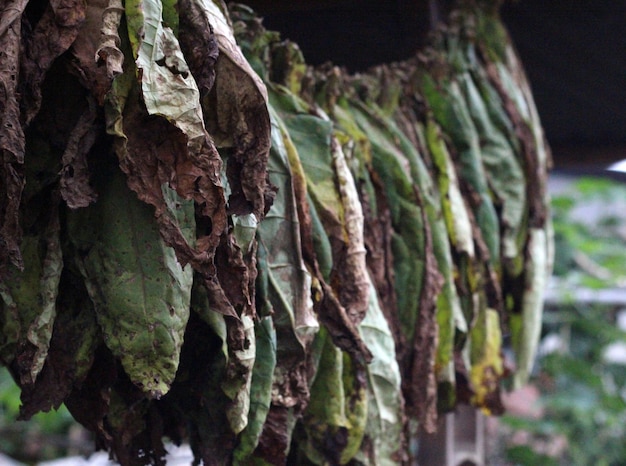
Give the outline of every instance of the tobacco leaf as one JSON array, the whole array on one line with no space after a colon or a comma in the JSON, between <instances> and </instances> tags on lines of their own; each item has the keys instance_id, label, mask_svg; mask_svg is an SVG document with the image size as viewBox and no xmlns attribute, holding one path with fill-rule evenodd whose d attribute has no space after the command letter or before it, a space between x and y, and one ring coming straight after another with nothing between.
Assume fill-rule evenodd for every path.
<instances>
[{"instance_id":1,"label":"tobacco leaf","mask_svg":"<svg viewBox=\"0 0 626 466\"><path fill-rule=\"evenodd\" d=\"M0 126L0 155L2 162L0 169L0 279L4 278L5 269L10 263L19 268L23 267L22 259L19 247L22 234L19 219L19 207L24 184L24 164L25 142L20 119L20 112L18 102L18 75L20 59L21 15L27 3L25 0L10 2L6 2L0 15L0 47L2 54L0 61Z\"/></svg>"},{"instance_id":2,"label":"tobacco leaf","mask_svg":"<svg viewBox=\"0 0 626 466\"><path fill-rule=\"evenodd\" d=\"M526 384L532 369L538 345L542 324L543 298L547 280L549 276L547 272L551 270L552 255L551 248L551 225L546 225L545 229L530 229L525 254L526 260L524 278L524 290L521 313L513 313L510 317L511 338L516 360L516 369L513 379L513 386L518 388Z\"/></svg>"},{"instance_id":3,"label":"tobacco leaf","mask_svg":"<svg viewBox=\"0 0 626 466\"><path fill-rule=\"evenodd\" d=\"M0 284L1 301L4 326L6 331L2 351L2 357L6 364L13 363L12 367L21 385L33 385L44 364L49 346L56 314L56 302L59 281L63 265L59 235L58 192L52 192L49 206L50 210L42 213L39 226L33 228L23 239L22 246L24 270L20 271L13 267L9 269L7 275Z\"/></svg>"},{"instance_id":4,"label":"tobacco leaf","mask_svg":"<svg viewBox=\"0 0 626 466\"><path fill-rule=\"evenodd\" d=\"M502 352L502 337L498 312L485 306L481 306L475 322L470 332L470 359L471 367L469 373L471 384L473 390L472 403L481 408L486 414L501 414L505 411L500 398L500 382L504 374L504 368Z\"/></svg>"},{"instance_id":5,"label":"tobacco leaf","mask_svg":"<svg viewBox=\"0 0 626 466\"><path fill-rule=\"evenodd\" d=\"M468 207L462 195L456 170L444 139L441 128L430 118L426 123L425 134L429 150L436 169L437 181L441 195L442 209L450 242L454 249L471 257L475 257L475 251L470 222L467 211Z\"/></svg>"},{"instance_id":6,"label":"tobacco leaf","mask_svg":"<svg viewBox=\"0 0 626 466\"><path fill-rule=\"evenodd\" d=\"M48 411L52 408L56 409L67 399L74 388L82 385L93 363L96 349L103 342L96 320L94 308L81 277L76 271L71 271L69 267L65 267L61 276L57 306L57 311L46 361L34 384L22 385L20 419L28 419L39 411ZM66 249L63 254L72 254Z\"/></svg>"},{"instance_id":7,"label":"tobacco leaf","mask_svg":"<svg viewBox=\"0 0 626 466\"><path fill-rule=\"evenodd\" d=\"M551 159L529 85L518 57L505 30L493 16L483 15L478 17L482 26L480 38L484 40L478 46L485 63L484 70L502 100L505 111L512 124L516 137L521 148L521 161L526 177L526 190L529 207L529 228L541 227L546 223L548 212L546 201L546 173L551 164ZM500 54L495 53L496 47L490 47L491 43L487 29L495 31L502 39Z\"/></svg>"},{"instance_id":8,"label":"tobacco leaf","mask_svg":"<svg viewBox=\"0 0 626 466\"><path fill-rule=\"evenodd\" d=\"M482 156L489 184L496 198L496 203L499 207L502 243L502 261L509 274L515 276L521 273L521 251L526 239L525 229L528 211L526 189L526 179L521 161L518 155L517 140L502 131L497 125L499 121L494 121L489 107L502 105L496 92L487 82L482 69L475 65L476 71L471 75L464 75L461 85L466 95L470 113L473 119L482 142L481 148Z\"/></svg>"},{"instance_id":9,"label":"tobacco leaf","mask_svg":"<svg viewBox=\"0 0 626 466\"><path fill-rule=\"evenodd\" d=\"M124 10L121 0L90 0L87 4L85 10L85 18L69 51L72 57L67 63L69 71L76 76L84 88L89 90L99 106L103 105L107 93L110 89L114 78L123 73L124 55L119 31Z\"/></svg>"},{"instance_id":10,"label":"tobacco leaf","mask_svg":"<svg viewBox=\"0 0 626 466\"><path fill-rule=\"evenodd\" d=\"M422 82L424 95L433 113L436 120L451 140L456 156L456 164L459 177L464 182L463 193L468 199L490 253L490 260L496 268L499 263L500 247L498 219L492 202L482 161L478 135L458 83L454 79L449 77L442 83L438 83L433 75L425 74Z\"/></svg>"},{"instance_id":11,"label":"tobacco leaf","mask_svg":"<svg viewBox=\"0 0 626 466\"><path fill-rule=\"evenodd\" d=\"M400 354L405 343L403 335L399 327L396 295L394 285L393 257L391 249L391 239L393 231L388 203L384 187L379 175L372 167L372 147L368 137L359 127L349 109L349 104L346 95L350 90L342 78L344 77L338 69L334 68L319 77L326 85L318 99L326 102L326 109L335 124L335 135L342 146L357 186L359 197L364 219L364 245L367 251L366 260L371 279L375 284L385 316L391 327Z\"/></svg>"},{"instance_id":12,"label":"tobacco leaf","mask_svg":"<svg viewBox=\"0 0 626 466\"><path fill-rule=\"evenodd\" d=\"M306 357L306 349L319 327L313 311L313 303L311 295L312 279L304 264L300 234L300 224L296 197L294 191L294 176L291 169L288 151L294 148L282 122L277 115L273 115L274 123L272 135L272 148L269 167L270 182L279 188L275 202L260 227L258 238L266 258L268 285L268 300L271 307L278 340L277 367L275 374L275 389L279 395L274 397L274 403L288 407L305 406L308 398L304 361Z\"/></svg>"},{"instance_id":13,"label":"tobacco leaf","mask_svg":"<svg viewBox=\"0 0 626 466\"><path fill-rule=\"evenodd\" d=\"M394 338L381 308L373 283L371 282L368 312L360 325L360 331L364 340L374 355L372 362L367 366L367 388L368 398L367 421L364 438L359 452L354 458L365 464L389 466L398 464L405 460L404 415L404 400L402 396L400 368L396 359Z\"/></svg>"},{"instance_id":14,"label":"tobacco leaf","mask_svg":"<svg viewBox=\"0 0 626 466\"><path fill-rule=\"evenodd\" d=\"M518 157L526 178L526 195L528 204L527 237L524 249L524 270L516 280L511 280L510 289L505 290L509 295L512 303L510 317L510 329L518 367L513 379L513 386L522 386L528 377L537 346L537 341L540 330L542 309L541 301L546 280L551 272L553 252L552 233L548 209L548 199L546 191L547 173L551 164L550 155L530 89L518 57L505 30L493 16L483 15L479 18L480 57L485 61L484 70L489 82L497 92L512 128L513 136L519 146ZM499 48L495 46L487 31L493 31L502 38Z\"/></svg>"},{"instance_id":15,"label":"tobacco leaf","mask_svg":"<svg viewBox=\"0 0 626 466\"><path fill-rule=\"evenodd\" d=\"M224 379L221 384L222 390L232 401L225 411L232 431L238 435L247 425L250 406L252 375L256 354L256 342L254 328L254 323L251 317L247 315L241 315L242 330L244 334L243 340L245 343L243 348L234 348L229 343L229 358ZM234 341L240 341L241 337L237 337Z\"/></svg>"},{"instance_id":16,"label":"tobacco leaf","mask_svg":"<svg viewBox=\"0 0 626 466\"><path fill-rule=\"evenodd\" d=\"M60 182L61 195L63 199L70 208L76 208L85 207L96 200L97 195L90 184L90 172L87 160L87 155L96 141L98 135L102 129L100 125L96 125L96 104L93 98L88 97L88 107L78 120L70 136L61 160L63 167Z\"/></svg>"},{"instance_id":17,"label":"tobacco leaf","mask_svg":"<svg viewBox=\"0 0 626 466\"><path fill-rule=\"evenodd\" d=\"M301 179L306 179L306 191L301 191L304 195L309 195L312 203L300 217L303 226L301 234L303 238L304 258L312 268L320 284L323 294L322 301L315 301L320 321L328 328L336 344L360 359L367 361L372 357L358 334L356 326L364 312L361 310L362 298L360 294L344 303L339 295L342 281L339 273L356 278L366 270L355 270L355 264L345 263L348 240L348 233L345 228L345 208L340 194L336 188L331 146L332 136L332 126L330 122L319 117L306 112L307 104L282 87L272 87L270 101L284 122L294 146L292 161L292 169L305 176ZM320 239L316 243L321 247L328 240L331 246L332 264L329 278L320 275L316 256L323 258L327 256L322 250L320 255L311 250L316 236ZM311 221L313 209L319 216L324 231L312 231L314 225ZM294 156L307 153L307 158ZM350 269L339 272L343 266ZM298 202L305 202L302 198ZM335 287L335 278L338 282ZM332 284L327 283L328 278Z\"/></svg>"},{"instance_id":18,"label":"tobacco leaf","mask_svg":"<svg viewBox=\"0 0 626 466\"><path fill-rule=\"evenodd\" d=\"M108 131L117 136L116 149L122 170L126 173L129 186L137 193L140 199L156 208L155 213L163 239L174 249L181 264L190 263L201 275L212 296L216 311L238 318L237 313L228 299L216 275L214 260L215 251L227 226L224 194L221 179L221 158L205 128L201 109L199 92L171 29L164 27L161 21L161 2L147 1L140 4L131 2L126 5L128 36L141 81L141 96L149 115L145 114L134 96L132 69L117 78L109 95ZM203 225L207 224L193 247L185 238L175 218L170 214L160 187L167 183L184 199L194 200Z\"/></svg>"},{"instance_id":19,"label":"tobacco leaf","mask_svg":"<svg viewBox=\"0 0 626 466\"><path fill-rule=\"evenodd\" d=\"M285 407L272 404L264 425L257 449L255 450L254 457L250 459L250 464L257 465L268 465L280 466L288 463L288 456L292 442L292 433L294 429L296 421L294 410Z\"/></svg>"},{"instance_id":20,"label":"tobacco leaf","mask_svg":"<svg viewBox=\"0 0 626 466\"><path fill-rule=\"evenodd\" d=\"M192 312L186 330L179 369L171 390L159 403L165 403L162 412L167 411L173 419L165 432L173 438L179 438L183 435L188 436L196 461L202 460L204 464L221 465L229 461L236 444L236 438L227 416L227 412L233 401L226 395L222 386L227 376L227 366L229 359L227 317L213 310L208 293L201 280L195 280L192 292Z\"/></svg>"},{"instance_id":21,"label":"tobacco leaf","mask_svg":"<svg viewBox=\"0 0 626 466\"><path fill-rule=\"evenodd\" d=\"M302 453L315 464L346 464L356 453L362 441L367 420L367 401L365 367L353 361L349 355L336 347L325 330L321 330L317 337L316 347L321 348L317 365L317 370L311 386L311 398L301 420L306 436L299 445Z\"/></svg>"},{"instance_id":22,"label":"tobacco leaf","mask_svg":"<svg viewBox=\"0 0 626 466\"><path fill-rule=\"evenodd\" d=\"M74 42L85 19L86 13L86 4L81 0L52 0L47 6L42 16L33 27L23 44L23 51L20 60L20 102L22 122L27 126L38 112L42 99L42 83L47 72L55 60L65 52Z\"/></svg>"},{"instance_id":23,"label":"tobacco leaf","mask_svg":"<svg viewBox=\"0 0 626 466\"><path fill-rule=\"evenodd\" d=\"M95 55L97 65L105 65L106 74L107 78L111 80L116 76L123 73L123 68L124 54L120 48L121 40L118 31L124 11L124 8L121 0L108 0L105 7L101 13L100 40ZM90 2L88 9L93 5L97 2ZM76 46L73 51L76 53Z\"/></svg>"},{"instance_id":24,"label":"tobacco leaf","mask_svg":"<svg viewBox=\"0 0 626 466\"><path fill-rule=\"evenodd\" d=\"M439 353L439 371L443 372L452 352L452 332L443 333L444 328L450 329L454 324L452 305L442 307L442 311L435 314L435 300L442 285L439 267L433 256L433 239L431 235L426 201L421 198L421 187L415 187L422 179L414 179L410 173L418 175L415 160L409 160L417 155L414 148L409 152L397 147L399 132L389 120L385 120L356 101L351 110L358 124L369 137L372 144L373 167L381 177L389 202L394 230L392 242L400 324L407 344L400 355L403 372L403 385L407 402L414 414L427 415L432 419L435 407L432 403L435 383L435 350ZM452 296L442 292L438 299L447 299ZM439 346L429 344L439 339ZM438 326L435 316L442 323Z\"/></svg>"},{"instance_id":25,"label":"tobacco leaf","mask_svg":"<svg viewBox=\"0 0 626 466\"><path fill-rule=\"evenodd\" d=\"M251 384L249 417L247 425L239 437L239 442L233 453L233 464L250 464L250 458L258 444L266 418L270 409L274 370L277 362L276 358L277 344L276 332L273 326L272 320L269 316L261 319L259 323L255 324L256 346L256 355Z\"/></svg>"},{"instance_id":26,"label":"tobacco leaf","mask_svg":"<svg viewBox=\"0 0 626 466\"><path fill-rule=\"evenodd\" d=\"M99 199L97 203L69 215L69 234L78 251L76 260L95 306L99 324L102 330L105 343L122 363L131 380L151 397L158 398L168 391L176 372L185 326L188 318L192 279L191 267L183 268L172 250L162 239L150 208L138 200L125 184L122 174L114 168L100 169L98 184ZM195 229L192 205L178 197L174 191L164 187L163 195L180 224L186 227L186 240L192 242Z\"/></svg>"},{"instance_id":27,"label":"tobacco leaf","mask_svg":"<svg viewBox=\"0 0 626 466\"><path fill-rule=\"evenodd\" d=\"M228 212L239 215L253 213L260 221L269 207L265 205L266 200L271 201L271 187L265 178L270 146L270 119L267 105L268 101L267 92L264 84L248 63L236 42L224 3L204 0L201 3L215 34L220 53L215 64L215 88L203 101L208 128L218 147L228 147L232 149L229 155L226 172L231 188L228 204Z\"/></svg>"},{"instance_id":28,"label":"tobacco leaf","mask_svg":"<svg viewBox=\"0 0 626 466\"><path fill-rule=\"evenodd\" d=\"M257 304L264 315L271 315L276 334L275 367L272 379L271 405L267 416L268 422L258 438L259 448L248 461L261 461L261 457L267 460L280 462L288 450L293 424L279 423L288 420L282 415L286 409L293 414L301 412L308 402L309 394L305 361L308 347L319 327L313 308L311 295L312 278L305 265L302 254L301 225L298 212L299 206L295 191L298 175L292 172L289 158L297 155L281 118L270 108L272 119L272 146L268 167L270 182L279 189L273 204L259 228L257 236L259 244L258 254L259 278L257 289ZM286 440L286 444L272 445L273 439ZM278 456L273 460L267 454L268 448Z\"/></svg>"},{"instance_id":29,"label":"tobacco leaf","mask_svg":"<svg viewBox=\"0 0 626 466\"><path fill-rule=\"evenodd\" d=\"M289 321L290 331L297 339L301 347L305 348L311 341L319 326L313 312L313 304L311 294L312 278L304 263L301 234L301 223L298 211L298 202L303 200L297 198L294 185L301 174L292 171L297 155L292 141L283 122L277 114L272 113L273 122L272 133L272 151L268 169L271 183L279 188L274 204L259 227L259 241L267 251L267 263L269 270L269 297L274 309L274 323L278 326L277 319L281 319L284 325ZM290 345L285 355L297 350Z\"/></svg>"},{"instance_id":30,"label":"tobacco leaf","mask_svg":"<svg viewBox=\"0 0 626 466\"><path fill-rule=\"evenodd\" d=\"M105 345L99 345L93 355L93 362L82 383L76 385L64 402L69 411L76 420L88 429L96 434L96 444L102 447L109 447L110 436L105 431L104 419L109 409L110 391L118 376L118 363Z\"/></svg>"},{"instance_id":31,"label":"tobacco leaf","mask_svg":"<svg viewBox=\"0 0 626 466\"><path fill-rule=\"evenodd\" d=\"M343 256L333 260L336 264L335 272L331 277L331 282L339 287L339 300L346 309L351 320L357 324L363 320L367 312L368 302L369 276L367 276L366 257L366 252L364 244L364 216L354 179L348 167L348 162L334 133L331 142L332 161L340 198L344 209L344 232L346 244Z\"/></svg>"},{"instance_id":32,"label":"tobacco leaf","mask_svg":"<svg viewBox=\"0 0 626 466\"><path fill-rule=\"evenodd\" d=\"M198 86L201 96L205 96L213 87L215 79L215 65L219 55L219 50L213 27L209 21L203 2L190 0L182 0L177 3L179 27L178 38L183 53ZM210 1L205 5L213 5Z\"/></svg>"},{"instance_id":33,"label":"tobacco leaf","mask_svg":"<svg viewBox=\"0 0 626 466\"><path fill-rule=\"evenodd\" d=\"M474 227L472 223L473 216L469 212L469 205L462 195L458 176L441 129L430 116L426 121L424 133L425 144L428 149L433 162L434 174L441 196L441 209L454 259L455 284L466 323L471 323L478 312L478 305L477 292L481 285L480 266L477 260L474 242ZM467 333L466 325L463 333Z\"/></svg>"}]
</instances>

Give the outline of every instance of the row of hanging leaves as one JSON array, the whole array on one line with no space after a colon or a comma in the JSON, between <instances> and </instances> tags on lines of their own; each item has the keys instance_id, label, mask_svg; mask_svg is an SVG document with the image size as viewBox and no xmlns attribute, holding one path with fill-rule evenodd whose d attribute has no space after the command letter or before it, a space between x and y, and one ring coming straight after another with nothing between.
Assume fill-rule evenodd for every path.
<instances>
[{"instance_id":1,"label":"row of hanging leaves","mask_svg":"<svg viewBox=\"0 0 626 466\"><path fill-rule=\"evenodd\" d=\"M439 414L467 402L493 414L501 413L500 391L506 378L522 384L531 367L540 326L542 289L550 268L551 242L545 187L549 156L525 75L497 15L498 2L459 1L425 50L412 59L353 75L333 66L308 67L296 45L267 30L249 8L208 0L99 0L11 0L0 13L0 122L0 357L22 389L21 418L65 404L76 419L96 434L97 446L108 449L123 465L164 464L163 438L191 444L196 460L208 464L402 464L412 459L408 441L420 427L433 432ZM504 359L503 343L509 336L513 359Z\"/></svg>"}]
</instances>

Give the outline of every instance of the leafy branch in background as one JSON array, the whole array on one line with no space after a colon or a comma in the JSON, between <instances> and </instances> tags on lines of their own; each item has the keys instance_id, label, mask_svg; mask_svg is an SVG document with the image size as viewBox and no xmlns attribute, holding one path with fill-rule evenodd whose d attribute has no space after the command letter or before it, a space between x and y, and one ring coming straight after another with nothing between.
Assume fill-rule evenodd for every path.
<instances>
[{"instance_id":1,"label":"leafy branch in background","mask_svg":"<svg viewBox=\"0 0 626 466\"><path fill-rule=\"evenodd\" d=\"M504 416L505 423L516 431L522 429L535 435L529 445L509 446L506 457L515 464L524 465L548 464L585 466L589 465L618 466L626 463L626 446L623 440L626 435L626 332L615 325L620 311L619 307L576 301L577 292L585 288L601 289L624 286L626 256L625 237L626 218L623 214L622 205L626 195L626 186L622 183L600 178L588 177L573 182L568 190L553 197L552 202L556 249L555 266L556 287L563 296L561 303L545 314L542 335L559 340L559 348L539 358L535 375L531 381L541 389L540 402L544 411L543 419L533 420ZM568 446L556 457L547 457L537 452L533 445L543 441L554 442L558 436L564 436ZM610 356L607 351L612 348L621 352L621 360Z\"/></svg>"},{"instance_id":2,"label":"leafy branch in background","mask_svg":"<svg viewBox=\"0 0 626 466\"><path fill-rule=\"evenodd\" d=\"M626 259L626 250L623 246L626 239L626 222L623 216L618 201L626 197L626 186L622 183L600 178L583 177L575 182L567 192L553 197L552 204L555 238L555 254L554 275L561 280L565 288L573 289L577 287L596 288L604 288L617 287L626 285L626 270L624 266Z\"/></svg>"}]
</instances>

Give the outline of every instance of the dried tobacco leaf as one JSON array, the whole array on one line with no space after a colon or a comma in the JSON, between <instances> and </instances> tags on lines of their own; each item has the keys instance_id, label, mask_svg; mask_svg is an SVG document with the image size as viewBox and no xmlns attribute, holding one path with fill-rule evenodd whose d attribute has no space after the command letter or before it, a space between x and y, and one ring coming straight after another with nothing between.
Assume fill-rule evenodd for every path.
<instances>
[{"instance_id":1,"label":"dried tobacco leaf","mask_svg":"<svg viewBox=\"0 0 626 466\"><path fill-rule=\"evenodd\" d=\"M125 11L121 0L90 0L86 6L85 13L85 19L81 26L77 36L69 51L73 57L68 64L70 71L79 79L82 86L91 91L91 96L101 107L104 103L105 97L111 88L113 79L123 73L124 57L122 42L119 31Z\"/></svg>"},{"instance_id":2,"label":"dried tobacco leaf","mask_svg":"<svg viewBox=\"0 0 626 466\"><path fill-rule=\"evenodd\" d=\"M267 106L268 97L266 87L245 58L235 39L229 19L225 13L226 9L222 2L203 0L199 2L213 27L220 52L215 65L216 73L214 90L203 101L208 128L218 147L232 148L228 158L226 171L231 189L228 204L229 213L240 215L253 213L258 220L262 219L269 206L265 205L266 201L271 199L271 187L267 184L266 173L270 144L270 119Z\"/></svg>"},{"instance_id":3,"label":"dried tobacco leaf","mask_svg":"<svg viewBox=\"0 0 626 466\"><path fill-rule=\"evenodd\" d=\"M2 358L5 364L10 364L21 385L33 385L45 362L54 325L58 287L63 265L59 235L58 192L51 195L52 200L49 211L43 215L43 221L39 232L35 229L22 239L22 249L25 270L20 271L13 267L9 268L8 272L0 284L0 302L5 330L4 336L5 340L2 345Z\"/></svg>"},{"instance_id":4,"label":"dried tobacco leaf","mask_svg":"<svg viewBox=\"0 0 626 466\"><path fill-rule=\"evenodd\" d=\"M233 433L238 434L247 426L250 403L252 375L256 354L256 342L254 328L254 323L251 317L243 314L241 318L246 346L241 349L232 349L227 366L227 372L221 386L224 392L233 402L226 408L226 415Z\"/></svg>"},{"instance_id":5,"label":"dried tobacco leaf","mask_svg":"<svg viewBox=\"0 0 626 466\"><path fill-rule=\"evenodd\" d=\"M547 231L543 229L530 229L526 252L525 283L521 313L511 314L510 319L510 324L513 348L515 353L517 367L513 379L513 387L522 387L527 381L532 369L538 345L541 329L543 302L543 297L548 276L545 270L551 270L551 227L547 225Z\"/></svg>"},{"instance_id":6,"label":"dried tobacco leaf","mask_svg":"<svg viewBox=\"0 0 626 466\"><path fill-rule=\"evenodd\" d=\"M52 408L57 409L68 397L74 388L82 385L92 365L96 348L102 343L102 339L93 306L80 276L69 267L65 267L61 276L57 301L57 311L46 361L34 384L22 385L20 419L28 419L39 411L47 412Z\"/></svg>"},{"instance_id":7,"label":"dried tobacco leaf","mask_svg":"<svg viewBox=\"0 0 626 466\"><path fill-rule=\"evenodd\" d=\"M87 4L55 0L37 15L25 10L25 2L13 1L0 17L0 41L7 53L3 56L0 149L5 161L0 178L0 308L0 357L21 380L24 418L63 402L124 465L164 464L163 437L190 441L197 461L212 464L360 463L397 465L409 456L403 437L407 417L418 419L427 430L435 425L436 408L451 409L455 396L497 413L502 376L501 329L509 316L519 367L517 383L525 377L536 346L543 283L550 260L550 227L546 220L545 178L549 157L522 70L494 13L495 2L457 6L467 21L454 14L423 60L378 67L357 78L330 66L312 72L296 46L265 30L249 8L232 6L246 59L234 38L228 11L222 1L182 0L177 13L172 0L96 0ZM24 138L19 118L27 127L30 166L24 167ZM73 97L66 102L51 91L57 86ZM57 216L58 191L69 207ZM272 105L268 104L266 88L249 63L270 86ZM25 271L19 273L21 230ZM109 139L100 124L103 105ZM119 167L107 155L112 143Z\"/></svg>"},{"instance_id":8,"label":"dried tobacco leaf","mask_svg":"<svg viewBox=\"0 0 626 466\"><path fill-rule=\"evenodd\" d=\"M369 308L364 320L360 323L360 331L364 340L374 355L372 362L367 366L368 385L367 383L368 397L367 422L363 441L355 458L365 464L387 466L395 465L406 459L404 434L403 432L404 402L401 389L401 376L400 369L396 360L394 339L379 304L375 288L371 282L370 291Z\"/></svg>"},{"instance_id":9,"label":"dried tobacco leaf","mask_svg":"<svg viewBox=\"0 0 626 466\"><path fill-rule=\"evenodd\" d=\"M484 306L480 308L475 322L470 332L470 359L471 367L469 373L473 391L472 403L476 406L481 407L486 414L502 414L504 410L500 397L500 381L504 374L504 368L502 352L502 337L499 319L499 312Z\"/></svg>"},{"instance_id":10,"label":"dried tobacco leaf","mask_svg":"<svg viewBox=\"0 0 626 466\"><path fill-rule=\"evenodd\" d=\"M222 386L227 374L227 365L229 361L228 332L225 316L212 309L208 293L201 280L196 280L192 290L192 312L186 329L179 370L171 391L159 403L164 402L175 421L168 430L172 438L188 436L196 461L202 460L205 464L214 465L226 464L230 459L237 440L227 417L227 411L232 405L232 401L226 394Z\"/></svg>"},{"instance_id":11,"label":"dried tobacco leaf","mask_svg":"<svg viewBox=\"0 0 626 466\"><path fill-rule=\"evenodd\" d=\"M19 268L23 267L22 259L19 247L22 235L19 219L19 207L24 184L23 168L25 148L24 134L20 121L20 113L18 99L18 93L20 57L21 15L27 4L27 0L17 0L13 2L6 2L0 14L0 48L2 55L0 62L0 83L2 90L0 95L0 155L3 162L0 167L0 279L4 279L5 269L10 263Z\"/></svg>"},{"instance_id":12,"label":"dried tobacco leaf","mask_svg":"<svg viewBox=\"0 0 626 466\"><path fill-rule=\"evenodd\" d=\"M435 260L426 203L421 197L420 190L414 188L414 180L410 175L417 167L409 159L417 157L415 149L407 152L397 146L398 131L393 128L392 124L356 102L351 109L356 121L369 137L372 144L373 166L382 179L389 199L395 233L392 239L400 324L408 344L401 355L403 372L403 384L408 404L425 419L435 418L435 353L438 347L433 343L439 340L440 363L438 371L443 372L446 358L451 361L452 345L452 335L443 333L441 328L450 328L454 323L450 305L436 316L445 322L446 327L439 326L435 318L435 299L442 285L439 267ZM447 295L441 294L439 299L446 299Z\"/></svg>"},{"instance_id":13,"label":"dried tobacco leaf","mask_svg":"<svg viewBox=\"0 0 626 466\"><path fill-rule=\"evenodd\" d=\"M31 122L39 110L42 100L42 84L46 74L56 59L72 45L78 35L86 15L86 3L81 0L52 0L47 6L42 16L33 27L23 44L24 49L20 61L20 97L21 119L26 126Z\"/></svg>"},{"instance_id":14,"label":"dried tobacco leaf","mask_svg":"<svg viewBox=\"0 0 626 466\"><path fill-rule=\"evenodd\" d=\"M329 278L331 286L326 282L325 277L317 276L323 291L323 301L318 308L319 319L330 331L336 344L358 358L366 361L370 359L371 355L363 343L356 328L361 316L363 283L359 278L353 285L359 287L356 296L348 298L342 303L341 290L345 284L341 276L357 278L365 269L357 270L358 263L346 263L346 252L351 239L346 230L346 207L335 184L336 177L333 165L332 138L332 124L328 121L307 112L307 104L292 94L285 88L272 88L270 100L284 121L297 154L307 154L306 158L293 159L292 166L296 163L306 178L307 192L313 204L309 210L315 209L320 218L324 231L317 233L320 237L327 237L331 247L332 263ZM359 252L362 248L357 244L356 248ZM353 238L362 243L362 239Z\"/></svg>"},{"instance_id":15,"label":"dried tobacco leaf","mask_svg":"<svg viewBox=\"0 0 626 466\"><path fill-rule=\"evenodd\" d=\"M458 84L452 77L442 84L436 82L434 76L424 75L423 84L423 92L436 119L451 140L456 154L459 177L463 182L463 191L465 196L469 201L489 251L491 262L497 267L500 255L500 247L498 219L491 198L483 165L477 132Z\"/></svg>"},{"instance_id":16,"label":"dried tobacco leaf","mask_svg":"<svg viewBox=\"0 0 626 466\"><path fill-rule=\"evenodd\" d=\"M302 419L302 423L306 436L299 444L302 453L315 464L345 464L356 454L363 438L367 416L367 399L364 367L354 363L349 355L336 347L325 330L321 330L317 337L316 346L319 350L319 357L316 374L311 386L311 398Z\"/></svg>"},{"instance_id":17,"label":"dried tobacco leaf","mask_svg":"<svg viewBox=\"0 0 626 466\"><path fill-rule=\"evenodd\" d=\"M464 75L461 85L464 90L469 106L469 110L483 143L481 148L484 165L490 186L496 198L496 203L499 207L502 242L502 263L510 275L517 276L521 271L521 252L526 239L527 205L525 177L523 167L514 147L517 140L511 138L497 127L489 112L489 107L502 106L495 91L486 83L486 78L479 67L475 65L473 75ZM478 89L478 84L482 84L482 89Z\"/></svg>"},{"instance_id":18,"label":"dried tobacco leaf","mask_svg":"<svg viewBox=\"0 0 626 466\"><path fill-rule=\"evenodd\" d=\"M63 199L70 208L76 208L85 207L96 200L97 196L90 183L90 173L87 160L87 155L96 141L97 136L101 129L95 122L97 115L96 104L93 98L88 97L88 107L80 117L70 136L61 161L63 169L60 181L61 195Z\"/></svg>"},{"instance_id":19,"label":"dried tobacco leaf","mask_svg":"<svg viewBox=\"0 0 626 466\"><path fill-rule=\"evenodd\" d=\"M258 444L270 407L274 372L277 362L276 358L277 344L276 333L270 317L265 317L255 325L256 345L256 355L251 384L249 419L246 427L239 437L240 441L233 453L233 465L251 464L250 458Z\"/></svg>"},{"instance_id":20,"label":"dried tobacco leaf","mask_svg":"<svg viewBox=\"0 0 626 466\"><path fill-rule=\"evenodd\" d=\"M227 315L238 317L217 279L214 261L215 251L227 226L224 195L221 180L221 159L204 125L199 92L172 31L161 23L161 2L148 1L144 3L131 3L126 5L129 36L141 81L141 95L149 115L161 115L167 119L146 115L135 98L128 100L128 94L133 95L132 79L125 74L117 78L108 98L111 110L108 118L109 132L118 136L117 151L121 166L128 178L129 185L143 201L154 206L162 237L175 251L182 264L190 263L202 276L215 301L215 309ZM169 214L161 189L167 182L183 199L193 199L199 207L199 214L210 222L209 230L197 239L195 248L186 241L175 218ZM154 141L154 135L159 135L162 139Z\"/></svg>"},{"instance_id":21,"label":"dried tobacco leaf","mask_svg":"<svg viewBox=\"0 0 626 466\"><path fill-rule=\"evenodd\" d=\"M538 337L541 328L542 300L546 280L551 271L553 252L552 228L548 213L546 187L547 175L551 162L550 155L527 81L521 65L506 32L494 15L477 15L481 41L479 50L485 63L484 68L488 80L499 96L514 133L511 138L516 140L519 146L518 159L524 170L526 194L528 206L526 243L523 254L524 270L506 293L513 304L510 316L510 329L518 367L513 379L513 385L518 387L524 384L528 378L537 347ZM494 35L503 38L497 48L493 40Z\"/></svg>"},{"instance_id":22,"label":"dried tobacco leaf","mask_svg":"<svg viewBox=\"0 0 626 466\"><path fill-rule=\"evenodd\" d=\"M399 326L396 295L394 285L393 256L391 250L391 238L393 231L388 204L382 183L378 174L372 167L372 149L370 139L359 127L349 109L350 105L346 95L350 90L342 78L344 77L337 68L332 68L327 74L323 74L320 78L325 84L324 89L318 99L326 103L326 110L334 122L336 139L341 143L356 184L364 218L364 245L367 251L366 260L371 279L374 281L385 317L392 329L398 350L401 353L405 343Z\"/></svg>"}]
</instances>

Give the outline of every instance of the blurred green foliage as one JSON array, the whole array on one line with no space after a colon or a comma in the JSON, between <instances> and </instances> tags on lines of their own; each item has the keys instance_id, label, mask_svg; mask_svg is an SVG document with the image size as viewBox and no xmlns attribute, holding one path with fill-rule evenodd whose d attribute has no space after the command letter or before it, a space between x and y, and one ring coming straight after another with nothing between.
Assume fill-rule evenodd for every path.
<instances>
[{"instance_id":1,"label":"blurred green foliage","mask_svg":"<svg viewBox=\"0 0 626 466\"><path fill-rule=\"evenodd\" d=\"M532 434L534 440L525 445L508 446L506 454L508 462L517 465L626 466L626 365L605 358L607 346L621 342L626 343L626 332L616 327L616 313L620 309L614 306L576 303L574 290L582 288L624 288L626 272L626 212L623 208L626 197L626 184L599 178L583 178L573 184L571 190L553 198L552 204L555 235L555 260L554 275L564 299L563 305L544 314L543 335L559 335L564 348L539 357L533 382L541 389L541 402L545 414L542 420L527 419L505 416L504 421L513 431L523 430ZM539 452L536 446L539 442L553 442L559 435L567 438L567 446L558 457L549 457Z\"/></svg>"},{"instance_id":2,"label":"blurred green foliage","mask_svg":"<svg viewBox=\"0 0 626 466\"><path fill-rule=\"evenodd\" d=\"M93 447L84 442L85 435L83 430L77 426L66 407L62 405L57 411L37 414L27 421L17 421L20 404L20 390L5 367L0 367L0 452L24 463L31 464L64 456L68 454L83 453L88 452ZM70 433L71 429L78 429L78 445Z\"/></svg>"},{"instance_id":3,"label":"blurred green foliage","mask_svg":"<svg viewBox=\"0 0 626 466\"><path fill-rule=\"evenodd\" d=\"M553 198L551 203L555 242L555 252L554 275L563 281L564 288L585 287L595 289L626 286L626 213L623 208L626 197L626 184L603 178L584 177L571 184L571 188Z\"/></svg>"}]
</instances>

